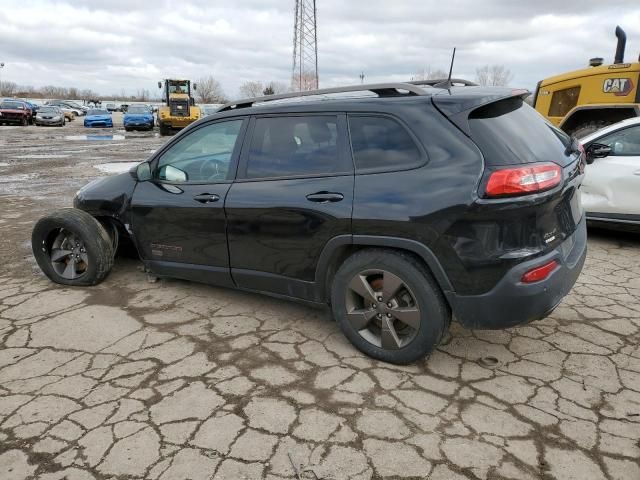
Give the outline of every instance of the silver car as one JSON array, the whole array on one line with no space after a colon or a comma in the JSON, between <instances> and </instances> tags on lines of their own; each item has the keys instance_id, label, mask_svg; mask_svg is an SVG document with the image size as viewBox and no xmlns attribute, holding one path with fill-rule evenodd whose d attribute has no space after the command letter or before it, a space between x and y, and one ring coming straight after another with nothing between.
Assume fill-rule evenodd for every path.
<instances>
[{"instance_id":1,"label":"silver car","mask_svg":"<svg viewBox=\"0 0 640 480\"><path fill-rule=\"evenodd\" d=\"M46 105L39 108L36 116L34 120L35 125L41 126L48 125L60 126L61 127L65 125L66 121L64 113L59 107L55 106L50 106Z\"/></svg>"}]
</instances>

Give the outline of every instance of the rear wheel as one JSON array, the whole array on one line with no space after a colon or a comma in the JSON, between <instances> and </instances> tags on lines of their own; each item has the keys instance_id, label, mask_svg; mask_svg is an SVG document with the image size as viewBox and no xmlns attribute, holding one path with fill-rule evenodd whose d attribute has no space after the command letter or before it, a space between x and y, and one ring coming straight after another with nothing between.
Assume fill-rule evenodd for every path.
<instances>
[{"instance_id":1,"label":"rear wheel","mask_svg":"<svg viewBox=\"0 0 640 480\"><path fill-rule=\"evenodd\" d=\"M403 253L372 249L359 252L348 258L339 269L334 278L331 295L333 314L346 337L360 350L370 356L383 361L398 364L410 363L425 357L439 344L449 324L450 314L439 288L426 268L411 256Z\"/></svg>"},{"instance_id":2,"label":"rear wheel","mask_svg":"<svg viewBox=\"0 0 640 480\"><path fill-rule=\"evenodd\" d=\"M29 122L27 118L25 117L24 117L21 122L21 125L24 126L28 126Z\"/></svg>"},{"instance_id":3,"label":"rear wheel","mask_svg":"<svg viewBox=\"0 0 640 480\"><path fill-rule=\"evenodd\" d=\"M81 286L95 285L101 282L108 274L113 264L114 254L114 247L112 239L101 223L88 213L77 209L69 208L54 211L39 220L34 227L32 234L32 248L34 256L40 268L50 280L64 285Z\"/></svg>"},{"instance_id":4,"label":"rear wheel","mask_svg":"<svg viewBox=\"0 0 640 480\"><path fill-rule=\"evenodd\" d=\"M170 134L170 127L164 123L160 122L159 125L160 134L161 136L165 136Z\"/></svg>"}]
</instances>

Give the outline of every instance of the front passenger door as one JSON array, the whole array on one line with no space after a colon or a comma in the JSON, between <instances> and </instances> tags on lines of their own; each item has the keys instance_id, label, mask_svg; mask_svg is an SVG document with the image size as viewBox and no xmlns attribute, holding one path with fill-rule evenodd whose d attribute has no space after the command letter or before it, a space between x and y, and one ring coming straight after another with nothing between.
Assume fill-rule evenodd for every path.
<instances>
[{"instance_id":1,"label":"front passenger door","mask_svg":"<svg viewBox=\"0 0 640 480\"><path fill-rule=\"evenodd\" d=\"M222 285L232 285L229 269L224 203L232 181L234 177L246 120L237 118L203 125L184 135L166 149L152 162L153 180L138 183L132 198L132 228L141 257L152 271L158 274Z\"/></svg>"}]
</instances>

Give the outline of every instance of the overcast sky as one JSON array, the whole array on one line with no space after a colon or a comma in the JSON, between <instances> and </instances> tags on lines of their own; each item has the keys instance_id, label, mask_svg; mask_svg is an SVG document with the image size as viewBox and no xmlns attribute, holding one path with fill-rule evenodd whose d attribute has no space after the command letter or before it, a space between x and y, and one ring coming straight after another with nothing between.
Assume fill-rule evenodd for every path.
<instances>
[{"instance_id":1,"label":"overcast sky","mask_svg":"<svg viewBox=\"0 0 640 480\"><path fill-rule=\"evenodd\" d=\"M169 77L195 79L211 74L218 79L229 97L237 97L240 83L251 80L290 82L295 0L151 0L0 0L0 61L6 64L0 75L21 85L53 85L89 88L102 94L134 92L142 87L156 93L158 80ZM628 33L626 60L636 62L640 51L640 0L546 0L528 1L498 0L440 1L418 0L317 0L320 87L359 83L359 72L364 72L366 82L407 79L426 68L447 70L451 47L459 47L453 75L474 80L476 68L485 64L504 64L514 74L512 85L533 89L539 78L586 66L590 57L601 56L610 63L615 51L614 27L619 23Z\"/></svg>"}]
</instances>

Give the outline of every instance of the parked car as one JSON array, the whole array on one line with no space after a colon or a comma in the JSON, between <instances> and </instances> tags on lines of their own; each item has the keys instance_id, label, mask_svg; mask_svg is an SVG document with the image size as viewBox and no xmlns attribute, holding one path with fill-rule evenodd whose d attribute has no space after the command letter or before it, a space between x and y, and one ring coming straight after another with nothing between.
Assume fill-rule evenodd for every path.
<instances>
[{"instance_id":1,"label":"parked car","mask_svg":"<svg viewBox=\"0 0 640 480\"><path fill-rule=\"evenodd\" d=\"M122 104L117 108L117 112L118 111L125 113L128 111L129 105L127 104Z\"/></svg>"},{"instance_id":2,"label":"parked car","mask_svg":"<svg viewBox=\"0 0 640 480\"><path fill-rule=\"evenodd\" d=\"M113 121L111 113L109 111L101 109L95 109L93 110L89 110L84 120L84 127L88 128L101 127L113 127Z\"/></svg>"},{"instance_id":3,"label":"parked car","mask_svg":"<svg viewBox=\"0 0 640 480\"><path fill-rule=\"evenodd\" d=\"M108 103L105 105L105 109L110 112L114 112L118 111L118 107L113 103Z\"/></svg>"},{"instance_id":4,"label":"parked car","mask_svg":"<svg viewBox=\"0 0 640 480\"><path fill-rule=\"evenodd\" d=\"M35 119L35 117L38 111L39 107L37 104L24 100L23 101L31 111L31 113L32 123Z\"/></svg>"},{"instance_id":5,"label":"parked car","mask_svg":"<svg viewBox=\"0 0 640 480\"><path fill-rule=\"evenodd\" d=\"M583 205L589 222L603 226L621 227L628 226L635 229L640 226L640 117L634 117L604 128L581 139L588 156L585 179L581 188Z\"/></svg>"},{"instance_id":6,"label":"parked car","mask_svg":"<svg viewBox=\"0 0 640 480\"><path fill-rule=\"evenodd\" d=\"M47 105L56 106L69 110L74 113L75 116L82 116L87 114L88 108L80 105L74 102L66 100L55 100L47 102Z\"/></svg>"},{"instance_id":7,"label":"parked car","mask_svg":"<svg viewBox=\"0 0 640 480\"><path fill-rule=\"evenodd\" d=\"M523 92L505 88L460 87L424 89L415 84L388 83L248 99L225 105L222 111L193 123L129 173L96 180L81 189L74 199L74 208L54 211L37 222L32 235L33 252L40 268L52 281L68 285L95 285L108 276L118 238L133 241L147 270L158 276L175 277L328 305L344 334L356 347L374 358L393 363L408 363L424 357L440 343L452 317L469 328L507 328L547 316L573 287L586 257L586 224L577 192L583 178L585 158L575 142L547 122L523 100ZM328 99L332 94L368 90L379 96L299 102L268 102L315 94Z\"/></svg>"},{"instance_id":8,"label":"parked car","mask_svg":"<svg viewBox=\"0 0 640 480\"><path fill-rule=\"evenodd\" d=\"M0 124L4 125L13 124L26 126L32 123L32 112L25 102L16 100L3 100L0 104Z\"/></svg>"},{"instance_id":9,"label":"parked car","mask_svg":"<svg viewBox=\"0 0 640 480\"><path fill-rule=\"evenodd\" d=\"M67 121L71 121L75 120L76 116L76 112L72 109L66 106L59 106L58 108L62 111Z\"/></svg>"},{"instance_id":10,"label":"parked car","mask_svg":"<svg viewBox=\"0 0 640 480\"><path fill-rule=\"evenodd\" d=\"M34 120L34 124L38 126L52 125L61 127L65 125L66 121L64 112L58 107L54 106L48 106L48 105L40 108L38 111Z\"/></svg>"},{"instance_id":11,"label":"parked car","mask_svg":"<svg viewBox=\"0 0 640 480\"><path fill-rule=\"evenodd\" d=\"M154 127L154 117L151 110L145 105L131 105L128 109L127 113L124 114L123 119L123 123L126 131L129 131L137 129L152 130Z\"/></svg>"}]
</instances>

